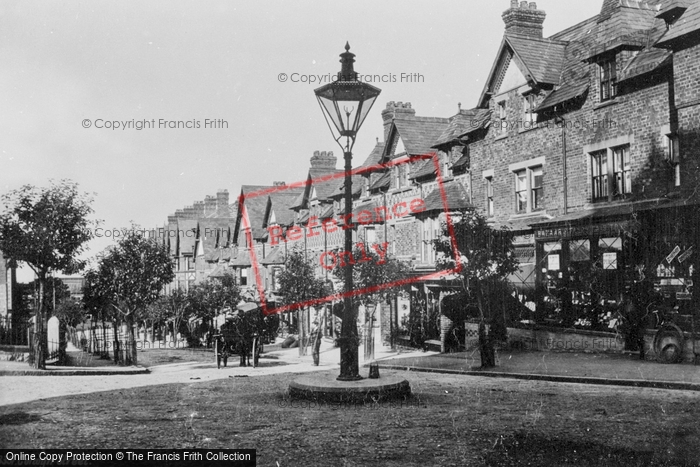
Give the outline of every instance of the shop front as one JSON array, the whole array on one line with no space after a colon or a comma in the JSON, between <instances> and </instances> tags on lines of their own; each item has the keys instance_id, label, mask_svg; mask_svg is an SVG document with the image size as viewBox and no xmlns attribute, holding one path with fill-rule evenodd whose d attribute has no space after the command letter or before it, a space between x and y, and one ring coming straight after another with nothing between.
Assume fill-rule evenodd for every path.
<instances>
[{"instance_id":1,"label":"shop front","mask_svg":"<svg viewBox=\"0 0 700 467\"><path fill-rule=\"evenodd\" d=\"M582 211L532 225L535 233L536 289L537 306L535 316L536 324L562 328L609 332L618 332L625 313L623 300L644 304L641 312L643 324L648 333L657 333L662 327L675 329L678 347L694 342L695 324L698 320L697 294L693 288L697 273L698 223L697 219L698 205L689 205L683 202L643 203ZM641 301L639 293L641 289L649 291ZM700 352L688 346L684 354ZM653 341L652 347L661 345ZM649 349L658 352L663 349Z\"/></svg>"},{"instance_id":2,"label":"shop front","mask_svg":"<svg viewBox=\"0 0 700 467\"><path fill-rule=\"evenodd\" d=\"M636 263L636 241L639 223L630 219L581 216L577 219L572 216L567 220L538 224L535 229L535 240L537 309L535 322L566 327L572 326L594 330L604 330L614 326L615 313L628 280L630 268Z\"/></svg>"}]
</instances>

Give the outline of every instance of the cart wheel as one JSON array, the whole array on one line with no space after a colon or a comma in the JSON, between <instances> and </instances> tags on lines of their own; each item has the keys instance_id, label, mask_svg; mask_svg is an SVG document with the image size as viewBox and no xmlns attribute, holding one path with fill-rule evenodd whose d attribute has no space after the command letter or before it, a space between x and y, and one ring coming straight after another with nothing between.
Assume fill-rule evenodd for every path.
<instances>
[{"instance_id":1,"label":"cart wheel","mask_svg":"<svg viewBox=\"0 0 700 467\"><path fill-rule=\"evenodd\" d=\"M683 352L684 342L683 332L674 324L664 324L657 332L654 339L653 348L658 358L665 363L677 363L681 361Z\"/></svg>"}]
</instances>

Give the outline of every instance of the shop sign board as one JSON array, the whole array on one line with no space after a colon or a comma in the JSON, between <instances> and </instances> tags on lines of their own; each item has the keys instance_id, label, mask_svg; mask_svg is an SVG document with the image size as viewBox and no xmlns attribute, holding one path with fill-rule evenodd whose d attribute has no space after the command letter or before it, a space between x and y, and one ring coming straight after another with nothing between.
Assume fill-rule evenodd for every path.
<instances>
[{"instance_id":1,"label":"shop sign board","mask_svg":"<svg viewBox=\"0 0 700 467\"><path fill-rule=\"evenodd\" d=\"M539 229L535 231L535 236L537 240L553 240L565 238L596 237L613 237L622 236L624 232L630 230L630 223L627 221L612 222L588 225L573 226L555 227Z\"/></svg>"},{"instance_id":2,"label":"shop sign board","mask_svg":"<svg viewBox=\"0 0 700 467\"><path fill-rule=\"evenodd\" d=\"M692 246L689 248L683 253L679 256L678 257L678 261L679 263L683 263L685 261L692 255L693 251L693 247Z\"/></svg>"},{"instance_id":3,"label":"shop sign board","mask_svg":"<svg viewBox=\"0 0 700 467\"><path fill-rule=\"evenodd\" d=\"M666 258L666 260L669 264L677 257L681 250L679 246L676 246Z\"/></svg>"}]
</instances>

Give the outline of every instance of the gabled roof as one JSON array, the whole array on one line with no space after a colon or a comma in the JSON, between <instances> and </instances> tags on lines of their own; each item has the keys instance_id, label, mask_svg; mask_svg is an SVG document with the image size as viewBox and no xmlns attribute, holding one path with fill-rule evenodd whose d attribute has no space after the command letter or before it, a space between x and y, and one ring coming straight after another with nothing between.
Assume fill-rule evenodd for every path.
<instances>
[{"instance_id":1,"label":"gabled roof","mask_svg":"<svg viewBox=\"0 0 700 467\"><path fill-rule=\"evenodd\" d=\"M233 219L225 218L206 218L198 220L198 241L202 242L204 256L222 244L227 244L231 226Z\"/></svg>"},{"instance_id":2,"label":"gabled roof","mask_svg":"<svg viewBox=\"0 0 700 467\"><path fill-rule=\"evenodd\" d=\"M600 55L620 48L641 51L626 67L620 76L621 80L633 78L669 64L668 57L661 54L648 52L650 48L666 30L664 22L656 18L658 8L656 4L631 0L606 0L600 15L581 22L546 39L540 39L506 33L479 102L479 107L485 109L501 78L505 65L509 59L515 63L526 78L531 79L536 84L547 84L544 89L554 86L537 110L548 109L576 98L584 96L589 88L590 68L583 60L592 60Z\"/></svg>"},{"instance_id":3,"label":"gabled roof","mask_svg":"<svg viewBox=\"0 0 700 467\"><path fill-rule=\"evenodd\" d=\"M696 1L689 5L687 9L656 45L660 47L667 47L672 45L679 40L686 37L699 35L700 29L700 2Z\"/></svg>"},{"instance_id":4,"label":"gabled roof","mask_svg":"<svg viewBox=\"0 0 700 467\"><path fill-rule=\"evenodd\" d=\"M194 253L195 241L197 234L198 221L194 219L178 219L177 229L178 245L178 254L181 255L185 253Z\"/></svg>"},{"instance_id":5,"label":"gabled roof","mask_svg":"<svg viewBox=\"0 0 700 467\"><path fill-rule=\"evenodd\" d=\"M497 92L503 72L510 62L514 62L526 79L536 84L545 84L554 85L559 83L566 55L566 42L558 39L541 39L509 33L504 35L498 52L479 100L478 108L486 108L491 95Z\"/></svg>"},{"instance_id":6,"label":"gabled roof","mask_svg":"<svg viewBox=\"0 0 700 467\"><path fill-rule=\"evenodd\" d=\"M431 148L437 148L444 145L459 141L460 137L478 129L483 128L490 118L491 111L487 109L460 109L458 113L449 119L449 123L442 133L434 143Z\"/></svg>"},{"instance_id":7,"label":"gabled roof","mask_svg":"<svg viewBox=\"0 0 700 467\"><path fill-rule=\"evenodd\" d=\"M298 188L291 188L278 192L270 193L268 197L268 201L262 226L266 227L270 222L270 217L274 211L275 217L275 222L282 226L288 226L293 224L294 220L295 212L292 208L300 195L304 190L303 186Z\"/></svg>"},{"instance_id":8,"label":"gabled roof","mask_svg":"<svg viewBox=\"0 0 700 467\"><path fill-rule=\"evenodd\" d=\"M241 188L241 196L238 201L243 200L250 224L252 235L254 239L260 238L266 231L263 226L268 200L268 196L263 195L250 197L245 196L251 193L272 188L272 186L244 185ZM242 218L243 210L239 208L237 213L235 235L239 233L243 227ZM237 238L233 240L238 241Z\"/></svg>"},{"instance_id":9,"label":"gabled roof","mask_svg":"<svg viewBox=\"0 0 700 467\"><path fill-rule=\"evenodd\" d=\"M505 42L510 45L515 55L520 61L525 69L521 70L527 79L531 78L537 84L558 84L565 55L566 42L549 39L539 39L513 34L506 34L504 38Z\"/></svg>"},{"instance_id":10,"label":"gabled roof","mask_svg":"<svg viewBox=\"0 0 700 467\"><path fill-rule=\"evenodd\" d=\"M394 118L389 134L389 137L382 156L382 160L388 160L394 155L389 153L394 150L395 142L399 137L403 143L407 155L411 156L424 155L434 153L432 146L442 134L450 122L448 118L430 117L401 116Z\"/></svg>"}]
</instances>

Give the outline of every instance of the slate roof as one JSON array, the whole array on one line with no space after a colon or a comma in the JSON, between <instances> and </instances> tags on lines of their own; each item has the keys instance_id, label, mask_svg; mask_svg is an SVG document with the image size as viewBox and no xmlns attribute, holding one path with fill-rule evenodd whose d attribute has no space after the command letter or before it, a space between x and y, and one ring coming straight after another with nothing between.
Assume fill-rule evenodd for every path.
<instances>
[{"instance_id":1,"label":"slate roof","mask_svg":"<svg viewBox=\"0 0 700 467\"><path fill-rule=\"evenodd\" d=\"M381 161L384 153L385 143L378 141L370 154L361 167L368 167L378 165ZM370 180L370 187L378 180L384 177L387 172L385 171L375 171L369 174Z\"/></svg>"},{"instance_id":2,"label":"slate roof","mask_svg":"<svg viewBox=\"0 0 700 467\"><path fill-rule=\"evenodd\" d=\"M453 180L444 184L444 188L448 207L450 211L468 208L474 207L469 201L469 194L466 188L459 181ZM442 197L441 190L436 187L425 199L426 213L435 212L445 212L445 207Z\"/></svg>"},{"instance_id":3,"label":"slate roof","mask_svg":"<svg viewBox=\"0 0 700 467\"><path fill-rule=\"evenodd\" d=\"M589 83L571 83L553 91L548 94L538 107L537 110L539 111L555 107L555 106L584 95L589 89Z\"/></svg>"},{"instance_id":4,"label":"slate roof","mask_svg":"<svg viewBox=\"0 0 700 467\"><path fill-rule=\"evenodd\" d=\"M408 155L412 156L430 154L435 152L431 148L448 126L450 122L448 118L428 117L399 117L392 120L403 143Z\"/></svg>"},{"instance_id":5,"label":"slate roof","mask_svg":"<svg viewBox=\"0 0 700 467\"><path fill-rule=\"evenodd\" d=\"M443 145L448 144L460 139L460 137L484 127L489 120L491 113L489 109L460 109L459 113L449 119L449 123L442 133L432 146L433 148L437 148Z\"/></svg>"},{"instance_id":6,"label":"slate roof","mask_svg":"<svg viewBox=\"0 0 700 467\"><path fill-rule=\"evenodd\" d=\"M673 18L677 18L682 15L685 10L693 4L693 0L668 0L662 4L662 7L657 16L657 18L661 18L667 20L672 20Z\"/></svg>"},{"instance_id":7,"label":"slate roof","mask_svg":"<svg viewBox=\"0 0 700 467\"><path fill-rule=\"evenodd\" d=\"M229 229L233 219L223 218L204 218L198 220L199 241L201 241L203 246L203 252L205 255L216 249L219 243L224 245L228 243Z\"/></svg>"},{"instance_id":8,"label":"slate roof","mask_svg":"<svg viewBox=\"0 0 700 467\"><path fill-rule=\"evenodd\" d=\"M670 51L662 49L648 49L641 52L626 66L618 80L619 82L637 77L663 66L672 64L672 54Z\"/></svg>"},{"instance_id":9,"label":"slate roof","mask_svg":"<svg viewBox=\"0 0 700 467\"><path fill-rule=\"evenodd\" d=\"M506 33L480 102L480 107L487 107L489 93L496 92L492 87L496 81L499 60L504 58L504 47L509 46L524 68L523 74L529 73L534 81L554 86L539 107L541 111L586 95L591 82L589 61L604 53L621 48L641 51L626 66L619 76L620 80L630 79L670 64L668 55L652 51L652 46L666 31L665 22L656 18L659 8L657 4L632 0L606 0L600 14L545 39L532 38ZM670 31L678 30L675 25Z\"/></svg>"},{"instance_id":10,"label":"slate roof","mask_svg":"<svg viewBox=\"0 0 700 467\"><path fill-rule=\"evenodd\" d=\"M368 224L373 224L382 223L384 220L381 214L378 216L374 208L378 207L376 202L373 200L359 204L352 209L353 215L351 219L352 224L359 225L358 218L361 212L365 211L371 215L363 214L363 225ZM338 222L339 226L344 224L342 217Z\"/></svg>"},{"instance_id":11,"label":"slate roof","mask_svg":"<svg viewBox=\"0 0 700 467\"><path fill-rule=\"evenodd\" d=\"M276 223L283 226L288 226L294 223L295 212L292 208L297 200L299 195L303 193L304 187L298 188L290 188L286 190L272 193L268 197L270 202L268 208L272 210L275 213ZM270 213L266 211L263 222L268 222L269 220Z\"/></svg>"},{"instance_id":12,"label":"slate roof","mask_svg":"<svg viewBox=\"0 0 700 467\"><path fill-rule=\"evenodd\" d=\"M370 190L376 190L385 188L389 188L391 183L391 172L385 172L373 182L370 186Z\"/></svg>"},{"instance_id":13,"label":"slate roof","mask_svg":"<svg viewBox=\"0 0 700 467\"><path fill-rule=\"evenodd\" d=\"M361 175L354 175L351 177L352 191L353 197L361 195L364 185L364 177ZM341 177L336 187L329 197L332 199L337 198L341 198L344 194L344 177Z\"/></svg>"},{"instance_id":14,"label":"slate roof","mask_svg":"<svg viewBox=\"0 0 700 467\"><path fill-rule=\"evenodd\" d=\"M208 277L219 278L225 277L226 273L227 275L228 266L224 264L219 264L209 273Z\"/></svg>"},{"instance_id":15,"label":"slate roof","mask_svg":"<svg viewBox=\"0 0 700 467\"><path fill-rule=\"evenodd\" d=\"M657 44L657 46L665 47L670 45L679 39L692 34L697 34L700 30L700 2L694 1L683 14L661 39Z\"/></svg>"},{"instance_id":16,"label":"slate roof","mask_svg":"<svg viewBox=\"0 0 700 467\"><path fill-rule=\"evenodd\" d=\"M566 42L550 39L539 39L513 34L505 34L505 42L509 44L516 55L526 68L526 78L532 78L537 84L555 84L559 83L562 66L564 62L566 47Z\"/></svg>"},{"instance_id":17,"label":"slate roof","mask_svg":"<svg viewBox=\"0 0 700 467\"><path fill-rule=\"evenodd\" d=\"M241 192L250 224L253 237L255 239L261 238L266 232L263 226L264 219L267 207L268 197L264 195L251 197L246 197L248 194L262 190L272 188L272 186L248 185L241 186ZM237 233L243 228L242 215L242 210L240 210L237 220Z\"/></svg>"},{"instance_id":18,"label":"slate roof","mask_svg":"<svg viewBox=\"0 0 700 467\"><path fill-rule=\"evenodd\" d=\"M425 160L419 161L412 163L412 169L408 179L416 179L430 176L436 174L436 170L435 165L433 159L427 159Z\"/></svg>"},{"instance_id":19,"label":"slate roof","mask_svg":"<svg viewBox=\"0 0 700 467\"><path fill-rule=\"evenodd\" d=\"M470 159L469 153L467 152L462 155L459 159L452 164L452 169L458 169L466 167L469 167Z\"/></svg>"},{"instance_id":20,"label":"slate roof","mask_svg":"<svg viewBox=\"0 0 700 467\"><path fill-rule=\"evenodd\" d=\"M285 262L284 248L280 247L274 247L271 251L267 256L267 257L260 261L261 264L266 266L267 265L284 264Z\"/></svg>"},{"instance_id":21,"label":"slate roof","mask_svg":"<svg viewBox=\"0 0 700 467\"><path fill-rule=\"evenodd\" d=\"M178 247L178 254L189 253L194 253L194 249L197 231L198 221L194 219L178 219L177 229Z\"/></svg>"},{"instance_id":22,"label":"slate roof","mask_svg":"<svg viewBox=\"0 0 700 467\"><path fill-rule=\"evenodd\" d=\"M250 252L246 250L240 250L236 256L236 257L231 259L230 263L229 263L231 267L250 267L251 265Z\"/></svg>"},{"instance_id":23,"label":"slate roof","mask_svg":"<svg viewBox=\"0 0 700 467\"><path fill-rule=\"evenodd\" d=\"M334 215L334 208L332 204L330 204L322 211L321 212L318 217L321 220L332 218Z\"/></svg>"}]
</instances>

